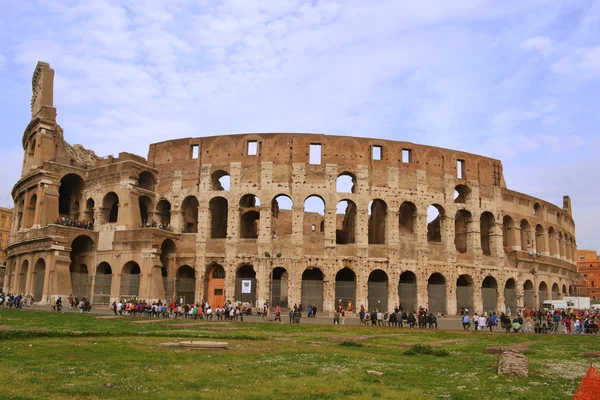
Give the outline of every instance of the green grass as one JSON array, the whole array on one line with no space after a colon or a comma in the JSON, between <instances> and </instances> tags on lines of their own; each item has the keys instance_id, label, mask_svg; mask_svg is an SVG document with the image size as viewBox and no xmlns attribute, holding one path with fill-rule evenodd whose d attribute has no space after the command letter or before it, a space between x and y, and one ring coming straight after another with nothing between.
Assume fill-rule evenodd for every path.
<instances>
[{"instance_id":1,"label":"green grass","mask_svg":"<svg viewBox=\"0 0 600 400\"><path fill-rule=\"evenodd\" d=\"M215 323L167 320L145 324L136 324L141 318L98 319L91 315L4 310L0 310L0 399L132 399L311 399L449 398L454 399L569 399L590 363L582 354L598 345L598 337L554 335L486 334L421 331L380 327L251 323ZM527 379L497 375L498 355L483 354L488 346L509 346L526 342L530 343L529 354L531 376ZM209 339L228 341L230 350L192 350L162 347L157 344L177 340ZM429 354L405 355L406 350L417 343L420 350L437 341L434 351L448 352L444 358ZM367 370L379 371L384 375L370 375ZM107 382L115 386L106 388Z\"/></svg>"}]
</instances>

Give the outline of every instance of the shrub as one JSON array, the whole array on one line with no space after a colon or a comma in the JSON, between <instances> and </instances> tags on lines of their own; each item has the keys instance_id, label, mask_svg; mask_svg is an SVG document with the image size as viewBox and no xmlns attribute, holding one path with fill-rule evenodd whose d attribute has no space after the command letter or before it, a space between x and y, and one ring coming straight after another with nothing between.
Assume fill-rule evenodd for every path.
<instances>
[{"instance_id":1,"label":"shrub","mask_svg":"<svg viewBox=\"0 0 600 400\"><path fill-rule=\"evenodd\" d=\"M405 355L414 355L421 354L432 355L440 357L445 357L450 355L449 351L442 349L434 349L431 345L415 344L405 351Z\"/></svg>"},{"instance_id":2,"label":"shrub","mask_svg":"<svg viewBox=\"0 0 600 400\"><path fill-rule=\"evenodd\" d=\"M352 341L344 341L338 345L346 347L363 347L363 345L359 343Z\"/></svg>"}]
</instances>

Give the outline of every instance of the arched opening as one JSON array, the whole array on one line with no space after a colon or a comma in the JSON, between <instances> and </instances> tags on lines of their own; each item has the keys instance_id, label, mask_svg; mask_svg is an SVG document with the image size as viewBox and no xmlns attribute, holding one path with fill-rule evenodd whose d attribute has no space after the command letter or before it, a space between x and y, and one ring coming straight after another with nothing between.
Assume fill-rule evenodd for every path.
<instances>
[{"instance_id":1,"label":"arched opening","mask_svg":"<svg viewBox=\"0 0 600 400\"><path fill-rule=\"evenodd\" d=\"M523 285L524 293L524 307L528 308L532 308L535 307L535 291L534 286L531 280L526 280Z\"/></svg>"},{"instance_id":2,"label":"arched opening","mask_svg":"<svg viewBox=\"0 0 600 400\"><path fill-rule=\"evenodd\" d=\"M153 221L153 215L150 211L153 209L152 204L152 200L147 196L140 196L138 200L140 213L140 221L142 227L150 226Z\"/></svg>"},{"instance_id":3,"label":"arched opening","mask_svg":"<svg viewBox=\"0 0 600 400\"><path fill-rule=\"evenodd\" d=\"M88 265L94 265L94 253L95 243L88 235L80 235L73 240L71 245L70 260L71 258L70 269L70 274L72 289L72 294L80 299L90 296L91 282L91 278L88 272Z\"/></svg>"},{"instance_id":4,"label":"arched opening","mask_svg":"<svg viewBox=\"0 0 600 400\"><path fill-rule=\"evenodd\" d=\"M315 243L322 244L322 239L324 235L322 231L318 229L324 221L325 203L321 197L312 194L311 196L307 197L304 203L304 230L305 240L311 240Z\"/></svg>"},{"instance_id":5,"label":"arched opening","mask_svg":"<svg viewBox=\"0 0 600 400\"><path fill-rule=\"evenodd\" d=\"M503 219L503 247L512 247L517 245L516 241L514 225L514 221L510 216L506 215Z\"/></svg>"},{"instance_id":6,"label":"arched opening","mask_svg":"<svg viewBox=\"0 0 600 400\"><path fill-rule=\"evenodd\" d=\"M240 238L245 239L257 239L258 237L260 225L260 203L259 198L251 194L246 194L240 200Z\"/></svg>"},{"instance_id":7,"label":"arched opening","mask_svg":"<svg viewBox=\"0 0 600 400\"><path fill-rule=\"evenodd\" d=\"M354 311L356 288L356 277L354 271L347 267L338 271L335 278L335 298L336 310L339 306L341 300L342 309L350 312Z\"/></svg>"},{"instance_id":8,"label":"arched opening","mask_svg":"<svg viewBox=\"0 0 600 400\"><path fill-rule=\"evenodd\" d=\"M94 214L95 208L95 203L93 199L89 198L88 200L87 198L84 214L85 221L94 224L95 220Z\"/></svg>"},{"instance_id":9,"label":"arched opening","mask_svg":"<svg viewBox=\"0 0 600 400\"><path fill-rule=\"evenodd\" d=\"M83 180L78 174L68 174L61 178L59 189L59 215L62 217L73 220L79 219L79 212L78 207L85 185Z\"/></svg>"},{"instance_id":10,"label":"arched opening","mask_svg":"<svg viewBox=\"0 0 600 400\"><path fill-rule=\"evenodd\" d=\"M96 268L96 272L94 286L94 304L110 304L110 298L112 278L112 269L109 263L105 262L101 262Z\"/></svg>"},{"instance_id":11,"label":"arched opening","mask_svg":"<svg viewBox=\"0 0 600 400\"><path fill-rule=\"evenodd\" d=\"M355 186L356 180L354 175L348 172L344 172L337 177L336 184L336 191L339 193L355 193Z\"/></svg>"},{"instance_id":12,"label":"arched opening","mask_svg":"<svg viewBox=\"0 0 600 400\"><path fill-rule=\"evenodd\" d=\"M483 311L493 310L497 308L497 295L498 287L496 279L491 276L487 276L482 283Z\"/></svg>"},{"instance_id":13,"label":"arched opening","mask_svg":"<svg viewBox=\"0 0 600 400\"><path fill-rule=\"evenodd\" d=\"M102 204L102 214L104 222L111 223L115 223L118 221L118 217L119 199L116 193L110 192L104 196Z\"/></svg>"},{"instance_id":14,"label":"arched opening","mask_svg":"<svg viewBox=\"0 0 600 400\"><path fill-rule=\"evenodd\" d=\"M164 291L165 295L164 296L165 300L172 299L173 297L173 277L169 275L169 271L172 271L172 267L171 267L176 259L176 245L172 239L165 239L161 244L161 249L160 260L162 265L161 272L163 283Z\"/></svg>"},{"instance_id":15,"label":"arched opening","mask_svg":"<svg viewBox=\"0 0 600 400\"><path fill-rule=\"evenodd\" d=\"M437 312L447 313L446 285L446 281L443 275L439 273L433 273L428 280L428 303L429 311L433 313L439 313Z\"/></svg>"},{"instance_id":16,"label":"arched opening","mask_svg":"<svg viewBox=\"0 0 600 400\"><path fill-rule=\"evenodd\" d=\"M222 170L218 170L213 172L211 176L212 188L215 191L230 191L230 175L226 171Z\"/></svg>"},{"instance_id":17,"label":"arched opening","mask_svg":"<svg viewBox=\"0 0 600 400\"><path fill-rule=\"evenodd\" d=\"M41 301L43 297L43 293L46 267L44 259L39 258L36 263L34 267L32 281L33 279L33 297L35 301Z\"/></svg>"},{"instance_id":18,"label":"arched opening","mask_svg":"<svg viewBox=\"0 0 600 400\"><path fill-rule=\"evenodd\" d=\"M465 203L470 200L471 196L471 190L468 186L460 184L462 185L456 185L454 192L454 203Z\"/></svg>"},{"instance_id":19,"label":"arched opening","mask_svg":"<svg viewBox=\"0 0 600 400\"><path fill-rule=\"evenodd\" d=\"M156 179L153 174L147 171L144 171L139 174L138 181L138 187L146 190L153 191L155 190L156 183Z\"/></svg>"},{"instance_id":20,"label":"arched opening","mask_svg":"<svg viewBox=\"0 0 600 400\"><path fill-rule=\"evenodd\" d=\"M357 208L355 203L350 200L342 200L337 204L336 211L336 244L352 244L356 242L356 230Z\"/></svg>"},{"instance_id":21,"label":"arched opening","mask_svg":"<svg viewBox=\"0 0 600 400\"><path fill-rule=\"evenodd\" d=\"M388 312L388 275L382 270L378 269L371 272L368 279L368 310L376 309L384 313Z\"/></svg>"},{"instance_id":22,"label":"arched opening","mask_svg":"<svg viewBox=\"0 0 600 400\"><path fill-rule=\"evenodd\" d=\"M539 225L536 225L536 232L535 236L536 242L536 252L541 253L547 253L546 242L546 234L545 230L541 224L537 224Z\"/></svg>"},{"instance_id":23,"label":"arched opening","mask_svg":"<svg viewBox=\"0 0 600 400\"><path fill-rule=\"evenodd\" d=\"M491 255L493 248L493 244L491 239L494 233L495 220L493 214L486 211L481 214L480 221L480 235L482 251L484 255Z\"/></svg>"},{"instance_id":24,"label":"arched opening","mask_svg":"<svg viewBox=\"0 0 600 400\"><path fill-rule=\"evenodd\" d=\"M25 209L24 200L23 196L20 196L15 203L17 206L17 230L19 230L24 227L23 222L23 216Z\"/></svg>"},{"instance_id":25,"label":"arched opening","mask_svg":"<svg viewBox=\"0 0 600 400\"><path fill-rule=\"evenodd\" d=\"M398 291L399 295L399 307L408 313L417 311L417 281L415 273L410 271L406 271L400 274Z\"/></svg>"},{"instance_id":26,"label":"arched opening","mask_svg":"<svg viewBox=\"0 0 600 400\"><path fill-rule=\"evenodd\" d=\"M195 196L189 196L184 199L181 208L181 210L184 222L183 225L183 233L198 233L198 214L199 202Z\"/></svg>"},{"instance_id":27,"label":"arched opening","mask_svg":"<svg viewBox=\"0 0 600 400\"><path fill-rule=\"evenodd\" d=\"M563 284L562 289L562 295L564 299L564 296L568 296L567 287L565 284Z\"/></svg>"},{"instance_id":28,"label":"arched opening","mask_svg":"<svg viewBox=\"0 0 600 400\"><path fill-rule=\"evenodd\" d=\"M559 300L560 298L560 289L558 284L556 283L555 282L552 286L552 300Z\"/></svg>"},{"instance_id":29,"label":"arched opening","mask_svg":"<svg viewBox=\"0 0 600 400\"><path fill-rule=\"evenodd\" d=\"M439 205L435 204L429 206L427 210L427 238L428 242L442 242L442 223L445 213L444 209Z\"/></svg>"},{"instance_id":30,"label":"arched opening","mask_svg":"<svg viewBox=\"0 0 600 400\"><path fill-rule=\"evenodd\" d=\"M528 251L532 250L533 244L529 237L530 227L529 223L528 221L523 219L520 223L521 237L521 250L524 251Z\"/></svg>"},{"instance_id":31,"label":"arched opening","mask_svg":"<svg viewBox=\"0 0 600 400\"><path fill-rule=\"evenodd\" d=\"M555 256L558 255L557 240L557 236L556 232L553 227L550 227L548 231L549 252L551 256Z\"/></svg>"},{"instance_id":32,"label":"arched opening","mask_svg":"<svg viewBox=\"0 0 600 400\"><path fill-rule=\"evenodd\" d=\"M474 303L474 286L472 276L465 274L459 276L457 280L456 297L456 302L457 310L460 310L462 308L468 309L472 314L475 310Z\"/></svg>"},{"instance_id":33,"label":"arched opening","mask_svg":"<svg viewBox=\"0 0 600 400\"><path fill-rule=\"evenodd\" d=\"M209 204L210 216L211 238L218 239L223 239L227 237L228 217L228 202L225 198L221 197L215 197L210 200Z\"/></svg>"},{"instance_id":34,"label":"arched opening","mask_svg":"<svg viewBox=\"0 0 600 400\"><path fill-rule=\"evenodd\" d=\"M25 260L22 264L19 274L19 281L18 290L20 294L24 294L26 292L27 280L29 268L29 261Z\"/></svg>"},{"instance_id":35,"label":"arched opening","mask_svg":"<svg viewBox=\"0 0 600 400\"><path fill-rule=\"evenodd\" d=\"M205 281L205 292L207 295L207 299L212 308L225 306L225 270L220 264L212 264L207 271Z\"/></svg>"},{"instance_id":36,"label":"arched opening","mask_svg":"<svg viewBox=\"0 0 600 400\"><path fill-rule=\"evenodd\" d=\"M511 313L516 314L517 308L517 297L516 284L515 279L511 278L506 281L504 289L505 310L508 310L510 307Z\"/></svg>"},{"instance_id":37,"label":"arched opening","mask_svg":"<svg viewBox=\"0 0 600 400\"><path fill-rule=\"evenodd\" d=\"M539 283L538 294L539 302L538 307L543 307L543 302L547 300L548 300L548 288L547 284L543 281Z\"/></svg>"},{"instance_id":38,"label":"arched opening","mask_svg":"<svg viewBox=\"0 0 600 400\"><path fill-rule=\"evenodd\" d=\"M133 261L129 261L123 266L121 276L121 286L120 295L126 299L136 298L139 294L139 290L140 276L141 271L139 265Z\"/></svg>"},{"instance_id":39,"label":"arched opening","mask_svg":"<svg viewBox=\"0 0 600 400\"><path fill-rule=\"evenodd\" d=\"M36 143L36 139L33 139L30 144L29 148L29 152L28 153L29 157L33 157L35 155Z\"/></svg>"},{"instance_id":40,"label":"arched opening","mask_svg":"<svg viewBox=\"0 0 600 400\"><path fill-rule=\"evenodd\" d=\"M270 303L273 308L279 306L283 308L287 308L288 304L288 273L286 269L282 267L275 267L273 270L272 275L271 292Z\"/></svg>"},{"instance_id":41,"label":"arched opening","mask_svg":"<svg viewBox=\"0 0 600 400\"><path fill-rule=\"evenodd\" d=\"M195 270L191 267L187 265L179 267L176 273L175 291L176 291L175 297L177 302L181 304L191 304L196 302L195 294L196 281L195 274Z\"/></svg>"},{"instance_id":42,"label":"arched opening","mask_svg":"<svg viewBox=\"0 0 600 400\"><path fill-rule=\"evenodd\" d=\"M323 285L324 277L322 271L318 268L310 267L305 269L302 275L301 304L307 308L308 306L317 307L317 311L323 311Z\"/></svg>"},{"instance_id":43,"label":"arched opening","mask_svg":"<svg viewBox=\"0 0 600 400\"><path fill-rule=\"evenodd\" d=\"M272 200L271 204L272 218L271 217L272 225L272 236L278 238L290 237L293 232L292 226L293 216L292 210L293 208L293 201L286 195L278 195Z\"/></svg>"},{"instance_id":44,"label":"arched opening","mask_svg":"<svg viewBox=\"0 0 600 400\"><path fill-rule=\"evenodd\" d=\"M155 214L157 218L159 223L165 228L169 228L171 220L171 203L167 200L164 199L159 201L156 207L156 212Z\"/></svg>"},{"instance_id":45,"label":"arched opening","mask_svg":"<svg viewBox=\"0 0 600 400\"><path fill-rule=\"evenodd\" d=\"M37 206L37 195L33 194L30 198L28 207L27 212L27 218L25 227L28 228L32 227L34 224L35 215Z\"/></svg>"},{"instance_id":46,"label":"arched opening","mask_svg":"<svg viewBox=\"0 0 600 400\"><path fill-rule=\"evenodd\" d=\"M466 253L468 250L468 235L471 229L470 228L472 216L470 212L466 210L457 210L455 217L455 244L456 250L460 253Z\"/></svg>"},{"instance_id":47,"label":"arched opening","mask_svg":"<svg viewBox=\"0 0 600 400\"><path fill-rule=\"evenodd\" d=\"M533 210L533 214L540 218L542 218L542 214L543 210L542 206L538 203L536 202L534 205Z\"/></svg>"},{"instance_id":48,"label":"arched opening","mask_svg":"<svg viewBox=\"0 0 600 400\"><path fill-rule=\"evenodd\" d=\"M417 212L416 206L411 202L403 202L400 207L399 212L399 222L400 234L408 235L412 235L416 224Z\"/></svg>"},{"instance_id":49,"label":"arched opening","mask_svg":"<svg viewBox=\"0 0 600 400\"><path fill-rule=\"evenodd\" d=\"M235 301L248 302L254 307L256 306L256 273L252 265L241 265L236 272L236 284Z\"/></svg>"},{"instance_id":50,"label":"arched opening","mask_svg":"<svg viewBox=\"0 0 600 400\"><path fill-rule=\"evenodd\" d=\"M370 202L368 212L369 216L368 229L368 244L386 244L386 231L388 207L384 201L380 199L376 199Z\"/></svg>"}]
</instances>

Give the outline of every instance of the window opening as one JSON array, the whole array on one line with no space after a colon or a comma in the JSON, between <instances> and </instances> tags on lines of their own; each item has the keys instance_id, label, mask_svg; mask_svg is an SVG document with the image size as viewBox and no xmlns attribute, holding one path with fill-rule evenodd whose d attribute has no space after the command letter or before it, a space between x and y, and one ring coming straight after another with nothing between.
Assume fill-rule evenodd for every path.
<instances>
[{"instance_id":1,"label":"window opening","mask_svg":"<svg viewBox=\"0 0 600 400\"><path fill-rule=\"evenodd\" d=\"M412 154L410 149L403 149L402 152L402 163L411 163Z\"/></svg>"},{"instance_id":2,"label":"window opening","mask_svg":"<svg viewBox=\"0 0 600 400\"><path fill-rule=\"evenodd\" d=\"M252 156L257 155L258 145L257 141L253 140L251 140L247 142L247 155L251 155Z\"/></svg>"},{"instance_id":3,"label":"window opening","mask_svg":"<svg viewBox=\"0 0 600 400\"><path fill-rule=\"evenodd\" d=\"M464 179L464 160L457 160L457 178L460 179Z\"/></svg>"},{"instance_id":4,"label":"window opening","mask_svg":"<svg viewBox=\"0 0 600 400\"><path fill-rule=\"evenodd\" d=\"M377 145L373 145L372 148L372 159L375 160L381 160L382 158L382 146Z\"/></svg>"},{"instance_id":5,"label":"window opening","mask_svg":"<svg viewBox=\"0 0 600 400\"><path fill-rule=\"evenodd\" d=\"M199 155L199 145L195 144L190 146L191 147L191 151L192 159L198 159Z\"/></svg>"},{"instance_id":6,"label":"window opening","mask_svg":"<svg viewBox=\"0 0 600 400\"><path fill-rule=\"evenodd\" d=\"M321 144L310 144L309 149L309 164L316 165L320 165L321 163Z\"/></svg>"}]
</instances>

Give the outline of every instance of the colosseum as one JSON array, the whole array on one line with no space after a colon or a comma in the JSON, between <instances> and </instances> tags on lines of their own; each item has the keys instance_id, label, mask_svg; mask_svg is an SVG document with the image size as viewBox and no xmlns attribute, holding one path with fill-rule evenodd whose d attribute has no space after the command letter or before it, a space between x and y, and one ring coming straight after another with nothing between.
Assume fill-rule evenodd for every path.
<instances>
[{"instance_id":1,"label":"colosseum","mask_svg":"<svg viewBox=\"0 0 600 400\"><path fill-rule=\"evenodd\" d=\"M260 133L177 139L151 144L146 158L128 153L105 157L65 141L53 105L53 69L41 61L34 70L31 118L22 138L24 156L21 177L12 190L15 207L7 258L4 292L32 293L35 300L46 304L53 296L88 296L97 305L134 297L151 301L163 299L191 302L206 299L214 306L228 300L249 302L257 306L268 300L274 305L311 304L328 313L341 301L344 307L389 309L397 305L409 310L422 306L454 315L462 306L473 310L533 307L550 298L560 298L573 290L576 273L574 224L569 196L564 196L562 207L506 188L501 161L459 151L396 141L316 134Z\"/></svg>"}]
</instances>

